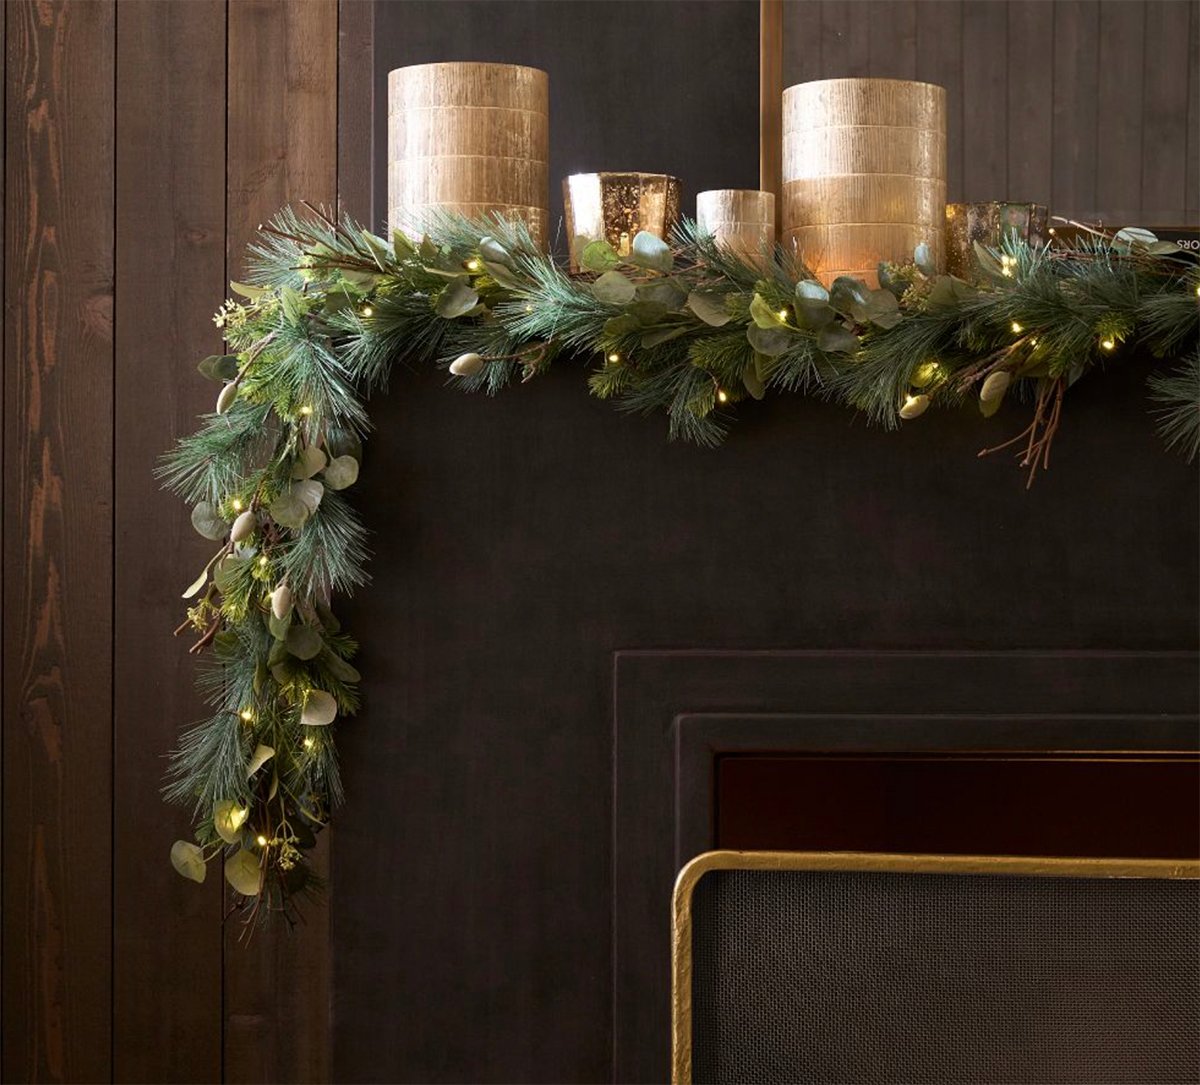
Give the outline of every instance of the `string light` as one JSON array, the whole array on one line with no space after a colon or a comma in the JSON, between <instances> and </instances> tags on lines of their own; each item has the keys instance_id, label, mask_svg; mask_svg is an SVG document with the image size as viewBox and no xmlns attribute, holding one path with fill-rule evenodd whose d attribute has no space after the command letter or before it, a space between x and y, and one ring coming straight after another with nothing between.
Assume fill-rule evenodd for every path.
<instances>
[{"instance_id":1,"label":"string light","mask_svg":"<svg viewBox=\"0 0 1200 1085\"><path fill-rule=\"evenodd\" d=\"M1014 320L1011 325L1011 329L1014 334L1019 334L1023 332L1023 326Z\"/></svg>"},{"instance_id":2,"label":"string light","mask_svg":"<svg viewBox=\"0 0 1200 1085\"><path fill-rule=\"evenodd\" d=\"M728 400L728 395L726 391L722 389L718 389L716 396L719 403L726 403Z\"/></svg>"},{"instance_id":3,"label":"string light","mask_svg":"<svg viewBox=\"0 0 1200 1085\"><path fill-rule=\"evenodd\" d=\"M299 414L302 416L311 416L313 409L310 405L304 405L299 408Z\"/></svg>"},{"instance_id":4,"label":"string light","mask_svg":"<svg viewBox=\"0 0 1200 1085\"><path fill-rule=\"evenodd\" d=\"M466 265L467 269L473 272L479 270L481 266L480 262L477 258L472 258L467 261Z\"/></svg>"},{"instance_id":5,"label":"string light","mask_svg":"<svg viewBox=\"0 0 1200 1085\"><path fill-rule=\"evenodd\" d=\"M256 839L259 846L264 847L269 843L265 835L259 834Z\"/></svg>"},{"instance_id":6,"label":"string light","mask_svg":"<svg viewBox=\"0 0 1200 1085\"><path fill-rule=\"evenodd\" d=\"M1013 273L1013 267L1016 263L1015 258L1003 253L1000 257L1002 268L1002 273L1006 276L1012 277Z\"/></svg>"},{"instance_id":7,"label":"string light","mask_svg":"<svg viewBox=\"0 0 1200 1085\"><path fill-rule=\"evenodd\" d=\"M310 737L305 737L303 740L303 746L307 749L313 748L314 744L314 740Z\"/></svg>"},{"instance_id":8,"label":"string light","mask_svg":"<svg viewBox=\"0 0 1200 1085\"><path fill-rule=\"evenodd\" d=\"M788 318L789 314L789 310L785 308L778 311L777 315L780 320L784 321Z\"/></svg>"},{"instance_id":9,"label":"string light","mask_svg":"<svg viewBox=\"0 0 1200 1085\"><path fill-rule=\"evenodd\" d=\"M260 555L258 563L260 567L266 567L268 564L268 558L264 555Z\"/></svg>"},{"instance_id":10,"label":"string light","mask_svg":"<svg viewBox=\"0 0 1200 1085\"><path fill-rule=\"evenodd\" d=\"M1054 227L1050 227L1048 231L1049 235L1054 236L1056 235L1056 230Z\"/></svg>"},{"instance_id":11,"label":"string light","mask_svg":"<svg viewBox=\"0 0 1200 1085\"><path fill-rule=\"evenodd\" d=\"M365 305L361 310L361 316L368 318L373 315L373 308L369 305Z\"/></svg>"},{"instance_id":12,"label":"string light","mask_svg":"<svg viewBox=\"0 0 1200 1085\"><path fill-rule=\"evenodd\" d=\"M254 718L254 712L248 707L242 709L239 713L240 718L247 723L252 722Z\"/></svg>"},{"instance_id":13,"label":"string light","mask_svg":"<svg viewBox=\"0 0 1200 1085\"><path fill-rule=\"evenodd\" d=\"M243 510L243 505L242 501L238 498L234 498L231 503L233 510L239 512Z\"/></svg>"},{"instance_id":14,"label":"string light","mask_svg":"<svg viewBox=\"0 0 1200 1085\"><path fill-rule=\"evenodd\" d=\"M530 313L534 311L534 306L528 303L524 306L524 310L526 313Z\"/></svg>"},{"instance_id":15,"label":"string light","mask_svg":"<svg viewBox=\"0 0 1200 1085\"><path fill-rule=\"evenodd\" d=\"M612 364L616 364L620 362L620 356L617 352L612 352L607 355L607 359L608 363Z\"/></svg>"},{"instance_id":16,"label":"string light","mask_svg":"<svg viewBox=\"0 0 1200 1085\"><path fill-rule=\"evenodd\" d=\"M1110 336L1105 338L1100 341L1100 346L1105 350L1113 350L1116 345L1115 339Z\"/></svg>"}]
</instances>

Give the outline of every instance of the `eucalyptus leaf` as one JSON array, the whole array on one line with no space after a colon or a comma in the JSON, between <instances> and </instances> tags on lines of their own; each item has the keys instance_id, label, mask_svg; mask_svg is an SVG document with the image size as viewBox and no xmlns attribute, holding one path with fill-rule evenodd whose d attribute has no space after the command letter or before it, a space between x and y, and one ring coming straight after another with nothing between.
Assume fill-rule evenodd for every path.
<instances>
[{"instance_id":1,"label":"eucalyptus leaf","mask_svg":"<svg viewBox=\"0 0 1200 1085\"><path fill-rule=\"evenodd\" d=\"M817 345L820 350L826 353L853 353L859 348L859 339L855 334L840 324L826 326L817 334Z\"/></svg>"},{"instance_id":2,"label":"eucalyptus leaf","mask_svg":"<svg viewBox=\"0 0 1200 1085\"><path fill-rule=\"evenodd\" d=\"M340 681L350 684L358 683L361 679L361 675L358 670L349 663L338 656L332 650L326 649L321 653L320 662L328 672Z\"/></svg>"},{"instance_id":3,"label":"eucalyptus leaf","mask_svg":"<svg viewBox=\"0 0 1200 1085\"><path fill-rule=\"evenodd\" d=\"M492 263L511 267L512 257L507 248L497 240L489 236L480 238L478 249L480 256L484 260Z\"/></svg>"},{"instance_id":4,"label":"eucalyptus leaf","mask_svg":"<svg viewBox=\"0 0 1200 1085\"><path fill-rule=\"evenodd\" d=\"M714 327L720 327L729 322L732 317L726 306L726 295L713 291L693 291L688 295L687 304L688 308L703 322Z\"/></svg>"},{"instance_id":5,"label":"eucalyptus leaf","mask_svg":"<svg viewBox=\"0 0 1200 1085\"><path fill-rule=\"evenodd\" d=\"M1139 227L1128 226L1118 230L1114 236L1114 247L1117 251L1126 253L1138 248L1146 249L1158 242L1157 236L1150 230Z\"/></svg>"},{"instance_id":6,"label":"eucalyptus leaf","mask_svg":"<svg viewBox=\"0 0 1200 1085\"><path fill-rule=\"evenodd\" d=\"M637 320L640 326L645 328L653 326L663 319L670 311L668 307L657 301L648 301L636 300L627 306L626 312Z\"/></svg>"},{"instance_id":7,"label":"eucalyptus leaf","mask_svg":"<svg viewBox=\"0 0 1200 1085\"><path fill-rule=\"evenodd\" d=\"M341 624L334 614L329 606L321 600L317 600L313 606L323 627L329 634L336 634L341 629Z\"/></svg>"},{"instance_id":8,"label":"eucalyptus leaf","mask_svg":"<svg viewBox=\"0 0 1200 1085\"><path fill-rule=\"evenodd\" d=\"M592 291L596 298L603 303L615 305L625 305L632 301L636 294L636 289L633 283L618 271L608 271L599 277L592 285Z\"/></svg>"},{"instance_id":9,"label":"eucalyptus leaf","mask_svg":"<svg viewBox=\"0 0 1200 1085\"><path fill-rule=\"evenodd\" d=\"M316 630L309 626L301 624L293 624L287 631L285 641L287 651L293 656L301 660L306 661L313 659L322 651L324 644L320 635Z\"/></svg>"},{"instance_id":10,"label":"eucalyptus leaf","mask_svg":"<svg viewBox=\"0 0 1200 1085\"><path fill-rule=\"evenodd\" d=\"M778 330L781 324L777 311L757 292L752 298L749 308L749 313L755 325L761 329Z\"/></svg>"},{"instance_id":11,"label":"eucalyptus leaf","mask_svg":"<svg viewBox=\"0 0 1200 1085\"><path fill-rule=\"evenodd\" d=\"M392 246L394 254L398 260L403 260L413 255L417 252L417 248L404 232L395 228L392 232Z\"/></svg>"},{"instance_id":12,"label":"eucalyptus leaf","mask_svg":"<svg viewBox=\"0 0 1200 1085\"><path fill-rule=\"evenodd\" d=\"M602 273L620 266L621 258L606 240L591 240L584 243L579 259L580 265L586 270L598 273Z\"/></svg>"},{"instance_id":13,"label":"eucalyptus leaf","mask_svg":"<svg viewBox=\"0 0 1200 1085\"><path fill-rule=\"evenodd\" d=\"M232 800L219 800L214 803L213 814L213 821L214 829L225 843L232 844L237 843L241 836L241 832L248 815L248 810L238 803Z\"/></svg>"},{"instance_id":14,"label":"eucalyptus leaf","mask_svg":"<svg viewBox=\"0 0 1200 1085\"><path fill-rule=\"evenodd\" d=\"M1002 282L1011 277L1004 275L1003 266L995 254L988 248L977 241L973 241L972 244L975 255L981 269L992 279Z\"/></svg>"},{"instance_id":15,"label":"eucalyptus leaf","mask_svg":"<svg viewBox=\"0 0 1200 1085\"><path fill-rule=\"evenodd\" d=\"M202 849L193 843L181 840L176 840L171 847L170 858L173 868L182 876L198 883L204 883L207 868L205 863Z\"/></svg>"},{"instance_id":16,"label":"eucalyptus leaf","mask_svg":"<svg viewBox=\"0 0 1200 1085\"><path fill-rule=\"evenodd\" d=\"M323 480L325 485L332 490L343 490L354 484L358 477L359 471L359 463L353 456L344 455L335 458L324 471Z\"/></svg>"},{"instance_id":17,"label":"eucalyptus leaf","mask_svg":"<svg viewBox=\"0 0 1200 1085\"><path fill-rule=\"evenodd\" d=\"M230 381L237 376L239 369L239 361L237 355L210 355L203 359L197 366L198 371L207 378L214 381Z\"/></svg>"},{"instance_id":18,"label":"eucalyptus leaf","mask_svg":"<svg viewBox=\"0 0 1200 1085\"><path fill-rule=\"evenodd\" d=\"M295 480L302 480L310 478L324 469L327 462L325 454L320 448L314 445L309 445L303 449L292 465L291 478Z\"/></svg>"},{"instance_id":19,"label":"eucalyptus leaf","mask_svg":"<svg viewBox=\"0 0 1200 1085\"><path fill-rule=\"evenodd\" d=\"M652 329L644 333L641 339L641 347L650 348L684 335L689 330L684 324L675 326Z\"/></svg>"},{"instance_id":20,"label":"eucalyptus leaf","mask_svg":"<svg viewBox=\"0 0 1200 1085\"><path fill-rule=\"evenodd\" d=\"M391 255L387 242L365 228L360 231L360 235L371 253L381 271L386 271L387 263Z\"/></svg>"},{"instance_id":21,"label":"eucalyptus leaf","mask_svg":"<svg viewBox=\"0 0 1200 1085\"><path fill-rule=\"evenodd\" d=\"M605 336L611 338L616 338L639 331L643 325L634 314L626 313L611 318L605 322L603 329Z\"/></svg>"},{"instance_id":22,"label":"eucalyptus leaf","mask_svg":"<svg viewBox=\"0 0 1200 1085\"><path fill-rule=\"evenodd\" d=\"M1146 252L1151 255L1169 255L1182 252L1182 248L1174 242L1166 241L1157 241L1147 246Z\"/></svg>"},{"instance_id":23,"label":"eucalyptus leaf","mask_svg":"<svg viewBox=\"0 0 1200 1085\"><path fill-rule=\"evenodd\" d=\"M660 238L642 229L634 236L629 261L641 267L662 272L669 272L673 266L673 255L668 244Z\"/></svg>"},{"instance_id":24,"label":"eucalyptus leaf","mask_svg":"<svg viewBox=\"0 0 1200 1085\"><path fill-rule=\"evenodd\" d=\"M930 245L925 242L920 242L914 250L914 261L919 271L928 278L934 278L937 274L937 268Z\"/></svg>"},{"instance_id":25,"label":"eucalyptus leaf","mask_svg":"<svg viewBox=\"0 0 1200 1085\"><path fill-rule=\"evenodd\" d=\"M204 586L207 582L208 578L208 570L206 567L197 578L190 584L181 597L184 599L189 599L196 595Z\"/></svg>"},{"instance_id":26,"label":"eucalyptus leaf","mask_svg":"<svg viewBox=\"0 0 1200 1085\"><path fill-rule=\"evenodd\" d=\"M888 289L879 289L871 292L866 308L866 314L869 320L877 326L886 329L894 327L902 319L897 296Z\"/></svg>"},{"instance_id":27,"label":"eucalyptus leaf","mask_svg":"<svg viewBox=\"0 0 1200 1085\"><path fill-rule=\"evenodd\" d=\"M454 319L469 313L479 303L479 295L466 281L459 279L448 284L439 296L434 309L440 316L447 319Z\"/></svg>"},{"instance_id":28,"label":"eucalyptus leaf","mask_svg":"<svg viewBox=\"0 0 1200 1085\"><path fill-rule=\"evenodd\" d=\"M268 617L268 629L272 637L277 641L285 641L288 635L292 622L292 614L290 611L282 617L278 617L274 613L270 613Z\"/></svg>"},{"instance_id":29,"label":"eucalyptus leaf","mask_svg":"<svg viewBox=\"0 0 1200 1085\"><path fill-rule=\"evenodd\" d=\"M344 279L366 292L374 289L378 285L379 275L363 271L343 268L340 273Z\"/></svg>"},{"instance_id":30,"label":"eucalyptus leaf","mask_svg":"<svg viewBox=\"0 0 1200 1085\"><path fill-rule=\"evenodd\" d=\"M203 537L214 541L218 541L224 538L228 530L227 524L219 515L215 507L209 501L201 501L193 509L191 515L191 522L196 531Z\"/></svg>"},{"instance_id":31,"label":"eucalyptus leaf","mask_svg":"<svg viewBox=\"0 0 1200 1085\"><path fill-rule=\"evenodd\" d=\"M225 877L234 890L244 896L250 897L258 895L262 880L261 861L258 855L252 851L242 848L232 857L225 861Z\"/></svg>"},{"instance_id":32,"label":"eucalyptus leaf","mask_svg":"<svg viewBox=\"0 0 1200 1085\"><path fill-rule=\"evenodd\" d=\"M829 292L821 283L815 280L802 280L796 284L795 295L798 301L810 301L824 303L828 303L830 297Z\"/></svg>"},{"instance_id":33,"label":"eucalyptus leaf","mask_svg":"<svg viewBox=\"0 0 1200 1085\"><path fill-rule=\"evenodd\" d=\"M750 345L759 353L772 357L783 354L790 345L791 335L787 330L777 325L772 328L764 328L756 324L752 324L747 327L746 338Z\"/></svg>"},{"instance_id":34,"label":"eucalyptus leaf","mask_svg":"<svg viewBox=\"0 0 1200 1085\"><path fill-rule=\"evenodd\" d=\"M298 496L293 488L280 494L268 507L268 512L272 520L281 526L295 530L301 529L311 514L308 505Z\"/></svg>"},{"instance_id":35,"label":"eucalyptus leaf","mask_svg":"<svg viewBox=\"0 0 1200 1085\"><path fill-rule=\"evenodd\" d=\"M830 287L829 305L836 311L845 316L853 316L858 320L858 315L863 313L869 299L869 289L865 283L848 276L838 276Z\"/></svg>"},{"instance_id":36,"label":"eucalyptus leaf","mask_svg":"<svg viewBox=\"0 0 1200 1085\"><path fill-rule=\"evenodd\" d=\"M246 559L230 555L222 559L214 568L213 581L221 595L228 595L235 585L241 571L247 563Z\"/></svg>"},{"instance_id":37,"label":"eucalyptus leaf","mask_svg":"<svg viewBox=\"0 0 1200 1085\"><path fill-rule=\"evenodd\" d=\"M337 715L337 704L335 699L329 692L313 689L307 694L301 715L301 724L308 726L325 726L331 724Z\"/></svg>"},{"instance_id":38,"label":"eucalyptus leaf","mask_svg":"<svg viewBox=\"0 0 1200 1085\"><path fill-rule=\"evenodd\" d=\"M306 507L310 514L315 513L323 497L324 487L321 482L313 479L295 481L291 487L291 491Z\"/></svg>"},{"instance_id":39,"label":"eucalyptus leaf","mask_svg":"<svg viewBox=\"0 0 1200 1085\"><path fill-rule=\"evenodd\" d=\"M255 748L247 767L247 779L251 778L263 765L275 755L275 749L269 746L261 743Z\"/></svg>"},{"instance_id":40,"label":"eucalyptus leaf","mask_svg":"<svg viewBox=\"0 0 1200 1085\"><path fill-rule=\"evenodd\" d=\"M640 285L635 289L639 301L650 302L661 304L669 311L680 309L686 303L688 296L687 292L671 279L663 279Z\"/></svg>"},{"instance_id":41,"label":"eucalyptus leaf","mask_svg":"<svg viewBox=\"0 0 1200 1085\"><path fill-rule=\"evenodd\" d=\"M230 286L232 291L252 301L257 301L270 294L270 290L264 287L231 281Z\"/></svg>"},{"instance_id":42,"label":"eucalyptus leaf","mask_svg":"<svg viewBox=\"0 0 1200 1085\"><path fill-rule=\"evenodd\" d=\"M765 395L765 385L758 373L755 363L751 362L744 367L741 375L743 385L754 400L762 400Z\"/></svg>"},{"instance_id":43,"label":"eucalyptus leaf","mask_svg":"<svg viewBox=\"0 0 1200 1085\"><path fill-rule=\"evenodd\" d=\"M525 285L506 265L484 259L483 266L485 271L497 283L511 290L521 290Z\"/></svg>"}]
</instances>

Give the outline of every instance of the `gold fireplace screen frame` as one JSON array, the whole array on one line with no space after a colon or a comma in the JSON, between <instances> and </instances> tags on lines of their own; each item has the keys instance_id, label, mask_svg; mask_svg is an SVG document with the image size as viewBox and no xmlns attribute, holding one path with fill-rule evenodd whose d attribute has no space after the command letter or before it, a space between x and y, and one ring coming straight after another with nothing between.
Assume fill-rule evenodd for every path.
<instances>
[{"instance_id":1,"label":"gold fireplace screen frame","mask_svg":"<svg viewBox=\"0 0 1200 1085\"><path fill-rule=\"evenodd\" d=\"M672 906L672 1081L677 1085L690 1085L692 1078L692 901L695 888L703 876L711 871L750 870L869 872L932 874L991 874L1032 876L1116 878L1200 879L1200 860L1095 858L1035 858L1004 856L954 856L852 852L758 852L718 850L699 855L681 869L676 882Z\"/></svg>"}]
</instances>

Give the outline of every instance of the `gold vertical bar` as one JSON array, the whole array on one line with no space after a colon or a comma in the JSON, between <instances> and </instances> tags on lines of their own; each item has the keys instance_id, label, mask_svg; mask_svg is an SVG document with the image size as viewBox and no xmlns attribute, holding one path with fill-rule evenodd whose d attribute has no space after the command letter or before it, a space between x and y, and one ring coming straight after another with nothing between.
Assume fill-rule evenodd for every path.
<instances>
[{"instance_id":1,"label":"gold vertical bar","mask_svg":"<svg viewBox=\"0 0 1200 1085\"><path fill-rule=\"evenodd\" d=\"M759 190L773 194L776 209L780 206L782 186L782 104L783 80L783 0L760 0L760 177ZM776 213L775 233L778 237L779 217Z\"/></svg>"}]
</instances>

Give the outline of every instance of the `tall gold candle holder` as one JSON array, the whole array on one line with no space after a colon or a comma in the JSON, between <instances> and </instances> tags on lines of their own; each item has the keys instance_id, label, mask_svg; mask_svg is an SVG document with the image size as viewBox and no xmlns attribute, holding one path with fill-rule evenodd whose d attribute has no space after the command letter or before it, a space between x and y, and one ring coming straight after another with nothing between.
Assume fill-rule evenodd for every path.
<instances>
[{"instance_id":1,"label":"tall gold candle holder","mask_svg":"<svg viewBox=\"0 0 1200 1085\"><path fill-rule=\"evenodd\" d=\"M582 249L591 240L606 240L620 255L629 256L633 239L638 232L645 231L665 239L680 215L681 182L671 175L630 172L602 172L570 175L563 181L564 201L571 271L579 272Z\"/></svg>"},{"instance_id":2,"label":"tall gold candle holder","mask_svg":"<svg viewBox=\"0 0 1200 1085\"><path fill-rule=\"evenodd\" d=\"M697 195L697 225L704 231L712 235L718 244L756 262L775 244L775 198L773 193L757 190L722 189L704 191Z\"/></svg>"},{"instance_id":3,"label":"tall gold candle holder","mask_svg":"<svg viewBox=\"0 0 1200 1085\"><path fill-rule=\"evenodd\" d=\"M546 246L549 236L549 80L544 70L516 65L468 62L418 64L389 72L388 216L391 227L418 236L421 215L442 208L473 217L492 213L523 220L536 241Z\"/></svg>"},{"instance_id":4,"label":"tall gold candle holder","mask_svg":"<svg viewBox=\"0 0 1200 1085\"><path fill-rule=\"evenodd\" d=\"M877 266L880 261L910 262L916 245L926 242L940 270L944 260L946 173L946 89L931 84L889 79L860 78L823 80L791 86L783 94L783 181L782 236L826 284L839 275L852 275L877 286Z\"/></svg>"}]
</instances>

